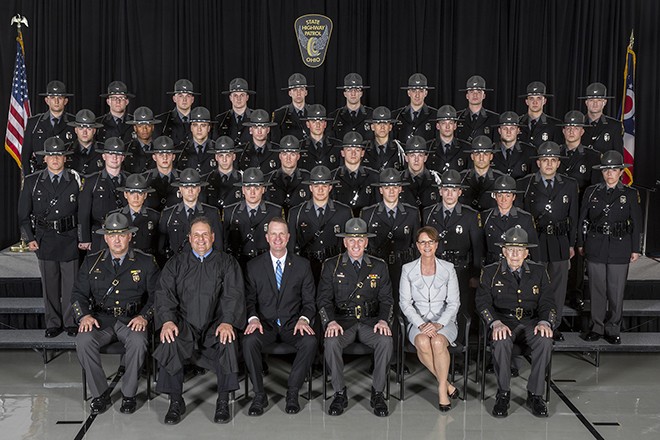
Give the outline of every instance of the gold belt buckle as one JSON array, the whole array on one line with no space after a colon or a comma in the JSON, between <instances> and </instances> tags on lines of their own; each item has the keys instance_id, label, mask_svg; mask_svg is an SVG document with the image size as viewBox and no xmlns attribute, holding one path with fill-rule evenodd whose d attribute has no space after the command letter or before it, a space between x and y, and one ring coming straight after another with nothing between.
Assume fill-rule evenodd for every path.
<instances>
[{"instance_id":1,"label":"gold belt buckle","mask_svg":"<svg viewBox=\"0 0 660 440\"><path fill-rule=\"evenodd\" d=\"M121 315L124 310L120 307L113 307L113 313L114 317L122 316Z\"/></svg>"},{"instance_id":2,"label":"gold belt buckle","mask_svg":"<svg viewBox=\"0 0 660 440\"><path fill-rule=\"evenodd\" d=\"M524 309L520 307L516 307L515 312L515 316L517 320L521 320L523 317Z\"/></svg>"},{"instance_id":3,"label":"gold belt buckle","mask_svg":"<svg viewBox=\"0 0 660 440\"><path fill-rule=\"evenodd\" d=\"M355 307L355 315L356 319L360 319L361 317L361 313L362 309L360 305L359 305Z\"/></svg>"}]
</instances>

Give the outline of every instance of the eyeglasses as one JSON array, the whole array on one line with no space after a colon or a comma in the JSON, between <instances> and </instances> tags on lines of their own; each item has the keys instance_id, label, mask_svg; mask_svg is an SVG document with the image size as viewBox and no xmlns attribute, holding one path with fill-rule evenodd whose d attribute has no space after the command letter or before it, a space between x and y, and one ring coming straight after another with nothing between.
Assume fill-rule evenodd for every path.
<instances>
[{"instance_id":1,"label":"eyeglasses","mask_svg":"<svg viewBox=\"0 0 660 440\"><path fill-rule=\"evenodd\" d=\"M121 102L126 100L128 99L124 96L110 96L109 99L116 102Z\"/></svg>"},{"instance_id":2,"label":"eyeglasses","mask_svg":"<svg viewBox=\"0 0 660 440\"><path fill-rule=\"evenodd\" d=\"M437 244L437 241L433 240L425 240L421 241L417 241L417 244L424 247L425 246L432 246L435 244Z\"/></svg>"}]
</instances>

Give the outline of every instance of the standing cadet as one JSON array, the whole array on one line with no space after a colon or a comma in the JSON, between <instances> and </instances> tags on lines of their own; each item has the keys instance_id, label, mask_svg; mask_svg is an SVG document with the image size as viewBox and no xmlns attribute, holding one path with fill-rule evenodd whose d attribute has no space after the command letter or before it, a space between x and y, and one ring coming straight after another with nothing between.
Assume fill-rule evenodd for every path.
<instances>
[{"instance_id":1,"label":"standing cadet","mask_svg":"<svg viewBox=\"0 0 660 440\"><path fill-rule=\"evenodd\" d=\"M333 111L330 115L330 119L333 120L331 131L333 137L337 139L343 139L346 134L350 132L358 132L365 139L371 139L372 135L369 124L366 120L371 119L372 108L363 105L361 101L363 94L363 90L370 87L363 84L362 77L356 73L348 73L344 79L344 85L336 88L344 91L343 92L346 102L345 106L339 108Z\"/></svg>"},{"instance_id":2,"label":"standing cadet","mask_svg":"<svg viewBox=\"0 0 660 440\"><path fill-rule=\"evenodd\" d=\"M122 164L128 154L123 141L115 136L106 139L102 148L96 151L101 153L105 165L104 169L86 177L80 195L78 214L79 249L84 250L90 250L96 252L105 246L102 237L92 232L102 227L106 216L109 212L122 207L126 205L126 200L117 189L124 184L128 174L122 170Z\"/></svg>"},{"instance_id":3,"label":"standing cadet","mask_svg":"<svg viewBox=\"0 0 660 440\"><path fill-rule=\"evenodd\" d=\"M470 278L476 278L483 263L484 254L483 241L483 234L480 215L476 210L459 202L463 187L461 183L461 175L455 170L449 170L442 174L440 183L434 186L440 188L440 194L442 201L423 210L422 225L435 227L439 234L439 244L437 252L438 257L453 264L457 274L459 285L462 310L471 315L475 314L474 289L470 287Z\"/></svg>"},{"instance_id":4,"label":"standing cadet","mask_svg":"<svg viewBox=\"0 0 660 440\"><path fill-rule=\"evenodd\" d=\"M224 235L227 252L235 257L244 269L248 260L268 250L268 244L266 240L266 233L269 220L275 217L283 217L283 207L264 200L264 194L270 183L266 182L263 173L257 168L249 168L242 173L242 182L233 184L241 188L244 199L234 204L225 207L223 212L224 228Z\"/></svg>"},{"instance_id":5,"label":"standing cadet","mask_svg":"<svg viewBox=\"0 0 660 440\"><path fill-rule=\"evenodd\" d=\"M386 263L382 260L364 253L369 240L374 234L368 233L366 223L361 218L347 220L344 233L335 234L343 239L347 251L324 262L318 290L317 303L325 338L324 357L330 371L334 397L327 413L332 416L341 415L348 406L348 398L344 378L343 349L353 342L358 341L372 348L374 352L374 365L370 404L375 415L382 417L388 416L389 412L384 393L393 347L391 328L393 321L394 309L391 284Z\"/></svg>"},{"instance_id":6,"label":"standing cadet","mask_svg":"<svg viewBox=\"0 0 660 440\"><path fill-rule=\"evenodd\" d=\"M108 248L87 256L82 265L71 297L72 307L79 325L79 332L76 338L76 350L80 363L86 373L92 397L90 407L92 415L103 413L111 406L111 402L107 379L101 363L100 348L118 339L125 347L124 364L125 371L122 376L122 401L120 412L130 414L137 410L136 395L141 368L148 352L148 325L153 317L153 305L159 270L154 258L130 246L131 236L138 229L129 225L127 217L119 213L109 214L104 226L95 233L103 235Z\"/></svg>"},{"instance_id":7,"label":"standing cadet","mask_svg":"<svg viewBox=\"0 0 660 440\"><path fill-rule=\"evenodd\" d=\"M326 117L326 108L319 104L314 104L309 107L307 116L303 118L309 131L309 137L301 142L301 156L299 166L309 171L317 166L322 165L332 170L340 166L340 157L341 147L336 140L330 138L326 133L327 121L332 119Z\"/></svg>"},{"instance_id":8,"label":"standing cadet","mask_svg":"<svg viewBox=\"0 0 660 440\"><path fill-rule=\"evenodd\" d=\"M354 215L358 216L361 209L374 203L377 199L371 184L378 181L378 172L361 164L366 145L361 135L357 132L349 132L343 138L341 154L344 160L344 164L333 171L333 179L337 181L333 195L334 199L348 205L352 208Z\"/></svg>"},{"instance_id":9,"label":"standing cadet","mask_svg":"<svg viewBox=\"0 0 660 440\"><path fill-rule=\"evenodd\" d=\"M405 160L407 164L407 168L402 172L402 181L410 183L408 187L404 188L400 196L401 201L417 207L421 214L426 207L431 206L437 203L439 199L438 194L433 186L439 179L439 174L435 171L428 169L425 165L428 159L428 148L423 137L414 136L405 144Z\"/></svg>"},{"instance_id":10,"label":"standing cadet","mask_svg":"<svg viewBox=\"0 0 660 440\"><path fill-rule=\"evenodd\" d=\"M546 92L546 87L543 82L535 81L528 84L525 95L520 95L519 98L525 98L525 102L527 106L527 113L520 116L520 133L518 138L522 142L530 144L538 148L543 142L550 141L557 143L561 143L561 134L557 125L561 122L557 119L544 113L544 107L547 102L547 98L554 96Z\"/></svg>"},{"instance_id":11,"label":"standing cadet","mask_svg":"<svg viewBox=\"0 0 660 440\"><path fill-rule=\"evenodd\" d=\"M460 172L467 168L469 161L469 154L464 151L470 144L461 139L455 138L455 132L457 128L457 116L455 108L449 105L445 105L438 109L436 119L436 127L438 134L429 148L429 159L427 162L427 167L441 174L450 169L456 170Z\"/></svg>"},{"instance_id":12,"label":"standing cadet","mask_svg":"<svg viewBox=\"0 0 660 440\"><path fill-rule=\"evenodd\" d=\"M268 113L262 109L257 109L251 113L249 120L242 124L249 127L250 141L239 146L242 150L238 157L237 164L238 168L243 171L249 168L259 168L262 173L266 174L279 168L280 166L279 155L275 144L269 140L269 135L271 127L275 125L269 118Z\"/></svg>"},{"instance_id":13,"label":"standing cadet","mask_svg":"<svg viewBox=\"0 0 660 440\"><path fill-rule=\"evenodd\" d=\"M79 111L76 115L75 121L69 122L68 125L74 127L76 138L73 142L67 145L68 150L72 153L67 159L66 167L76 171L83 176L102 170L104 166L103 160L101 155L97 150L103 145L95 141L95 136L98 128L103 126L95 122L96 116L90 110L84 109Z\"/></svg>"},{"instance_id":14,"label":"standing cadet","mask_svg":"<svg viewBox=\"0 0 660 440\"><path fill-rule=\"evenodd\" d=\"M55 137L60 139L67 143L73 140L74 134L68 123L74 120L74 116L64 111L68 102L68 98L74 94L67 93L65 83L55 80L48 83L46 93L40 93L39 96L44 96L44 101L48 107L48 111L33 116L29 118L24 132L25 134L22 146L22 168L24 175L30 174L45 168L46 166L38 152L43 150L44 143L48 138Z\"/></svg>"},{"instance_id":15,"label":"standing cadet","mask_svg":"<svg viewBox=\"0 0 660 440\"><path fill-rule=\"evenodd\" d=\"M535 171L534 157L537 151L533 145L521 142L517 139L520 132L520 127L518 115L513 112L504 112L499 116L498 132L500 136L500 141L495 144L493 148L493 152L492 167L505 174L509 175L515 179L519 179L530 173Z\"/></svg>"},{"instance_id":16,"label":"standing cadet","mask_svg":"<svg viewBox=\"0 0 660 440\"><path fill-rule=\"evenodd\" d=\"M221 213L216 207L199 202L201 188L209 184L201 180L200 174L196 170L189 168L181 171L178 180L170 184L178 188L181 195L181 202L167 208L162 211L159 222L159 256L162 263L176 254L187 251L189 243L186 238L193 220L198 217L205 217L216 237L214 247L219 250L223 250Z\"/></svg>"},{"instance_id":17,"label":"standing cadet","mask_svg":"<svg viewBox=\"0 0 660 440\"><path fill-rule=\"evenodd\" d=\"M130 101L135 95L129 93L126 85L120 81L112 81L109 85L105 94L99 96L106 99L106 103L109 108L109 112L96 119L100 123L104 126L98 130L97 139L102 142L111 137L117 137L121 139L125 142L130 142L133 132L126 123L133 118L131 114L127 113L127 107Z\"/></svg>"},{"instance_id":18,"label":"standing cadet","mask_svg":"<svg viewBox=\"0 0 660 440\"><path fill-rule=\"evenodd\" d=\"M380 172L386 168L394 168L402 171L404 163L404 150L400 142L392 137L392 127L398 122L392 118L390 110L386 107L381 106L373 110L372 118L368 121L375 138L368 143L362 163L366 166Z\"/></svg>"},{"instance_id":19,"label":"standing cadet","mask_svg":"<svg viewBox=\"0 0 660 440\"><path fill-rule=\"evenodd\" d=\"M563 336L557 327L561 326L563 307L566 297L568 279L569 261L574 255L577 236L578 204L578 189L576 181L570 177L557 174L561 158L560 146L550 140L539 146L537 163L539 171L518 181L518 187L524 191L523 196L524 208L532 214L539 238L539 262L544 263L551 281L550 291L557 306L557 326L552 337L557 341L563 341Z\"/></svg>"},{"instance_id":20,"label":"standing cadet","mask_svg":"<svg viewBox=\"0 0 660 440\"><path fill-rule=\"evenodd\" d=\"M133 127L134 133L133 139L127 145L127 150L130 154L124 162L123 165L124 170L129 173L142 173L154 167L151 154L153 146L155 124L159 124L161 121L154 118L153 112L147 107L138 107L135 111L133 120L125 122Z\"/></svg>"},{"instance_id":21,"label":"standing cadet","mask_svg":"<svg viewBox=\"0 0 660 440\"><path fill-rule=\"evenodd\" d=\"M497 179L504 174L491 166L491 162L493 157L493 149L492 142L487 136L479 136L472 141L470 150L466 150L470 155L473 166L461 172L462 182L465 188L460 200L463 204L467 205L479 211L483 211L495 206L496 202L489 191L493 188Z\"/></svg>"},{"instance_id":22,"label":"standing cadet","mask_svg":"<svg viewBox=\"0 0 660 440\"><path fill-rule=\"evenodd\" d=\"M201 94L194 91L192 82L186 79L180 79L175 82L173 91L166 93L172 95L172 99L175 104L175 108L170 111L158 115L157 118L163 121L160 134L172 138L175 146L181 146L190 139L191 135L190 124L190 113L195 100L195 96Z\"/></svg>"},{"instance_id":23,"label":"standing cadet","mask_svg":"<svg viewBox=\"0 0 660 440\"><path fill-rule=\"evenodd\" d=\"M416 136L422 137L427 141L433 140L435 136L435 127L433 123L434 117L437 109L427 106L424 99L428 96L428 91L435 88L428 85L427 77L419 72L409 76L408 85L400 88L407 91L409 99L409 104L395 111L395 118L398 122L395 131L395 138L404 143Z\"/></svg>"},{"instance_id":24,"label":"standing cadet","mask_svg":"<svg viewBox=\"0 0 660 440\"><path fill-rule=\"evenodd\" d=\"M309 189L312 196L311 200L302 203L289 211L288 222L291 237L289 249L310 260L313 275L317 285L320 278L321 268L323 261L340 253L342 244L335 234L341 232L341 228L352 216L352 210L346 205L331 199L330 194L337 181L332 179L331 172L327 167L321 165L313 168L308 181L304 182L309 185Z\"/></svg>"},{"instance_id":25,"label":"standing cadet","mask_svg":"<svg viewBox=\"0 0 660 440\"><path fill-rule=\"evenodd\" d=\"M309 180L309 172L298 167L298 161L300 157L300 153L299 142L297 138L291 135L285 135L281 140L278 150L281 167L265 176L267 182L271 184L268 188L264 196L266 200L283 207L285 216L292 207L296 206L307 200L311 197L308 186L305 182Z\"/></svg>"},{"instance_id":26,"label":"standing cadet","mask_svg":"<svg viewBox=\"0 0 660 440\"><path fill-rule=\"evenodd\" d=\"M581 196L588 186L598 183L602 181L602 174L599 169L594 168L594 166L600 165L600 153L592 148L586 146L581 142L585 131L584 116L580 111L569 111L565 116L563 124L559 124L562 129L565 141L562 147L562 159L559 170L560 173L565 174L577 180Z\"/></svg>"},{"instance_id":27,"label":"standing cadet","mask_svg":"<svg viewBox=\"0 0 660 440\"><path fill-rule=\"evenodd\" d=\"M478 136L483 135L493 139L492 127L496 125L498 120L498 114L484 108L483 103L486 96L486 91L493 91L486 88L486 83L483 77L476 75L469 78L466 84L466 88L458 91L465 91L468 103L468 107L460 111L458 115L458 119L456 137L464 140L470 143Z\"/></svg>"},{"instance_id":28,"label":"standing cadet","mask_svg":"<svg viewBox=\"0 0 660 440\"><path fill-rule=\"evenodd\" d=\"M139 174L132 174L127 177L125 186L117 188L117 191L122 191L128 203L126 207L109 212L108 216L113 213L120 213L128 218L128 224L136 228L130 240L131 247L152 255L157 255L158 247L158 228L160 213L153 209L144 205L148 194L154 192L153 188L149 187L146 178Z\"/></svg>"},{"instance_id":29,"label":"standing cadet","mask_svg":"<svg viewBox=\"0 0 660 440\"><path fill-rule=\"evenodd\" d=\"M190 168L194 169L201 175L207 174L216 168L217 164L212 152L214 143L210 136L212 122L209 110L204 107L195 107L190 114L190 129L192 134L191 139L184 144L183 149L177 160L177 166L179 170Z\"/></svg>"},{"instance_id":30,"label":"standing cadet","mask_svg":"<svg viewBox=\"0 0 660 440\"><path fill-rule=\"evenodd\" d=\"M65 156L70 154L61 139L52 137L46 140L43 149L36 154L44 157L47 168L25 177L18 204L18 214L21 236L28 244L30 250L36 252L41 278L45 308L46 338L53 338L66 329L70 336L75 336L77 330L70 306L70 294L78 269L78 255L76 227L77 223L78 196L81 183L77 172L64 168Z\"/></svg>"},{"instance_id":31,"label":"standing cadet","mask_svg":"<svg viewBox=\"0 0 660 440\"><path fill-rule=\"evenodd\" d=\"M294 73L288 79L288 86L282 90L287 91L291 99L291 103L281 107L274 111L272 115L272 120L275 124L271 130L271 140L276 143L279 143L281 138L287 135L291 135L300 140L305 140L309 135L309 129L305 126L304 118L307 116L310 105L306 103L306 98L308 94L308 89L315 86L308 85L306 77L299 73Z\"/></svg>"},{"instance_id":32,"label":"standing cadet","mask_svg":"<svg viewBox=\"0 0 660 440\"><path fill-rule=\"evenodd\" d=\"M241 200L242 196L240 189L237 189L234 184L241 182L242 178L242 172L234 168L234 163L237 150L233 141L227 136L222 136L215 141L213 150L208 152L214 154L217 168L202 178L208 183L206 190L206 199L209 204L218 208L222 209L226 206L233 204Z\"/></svg>"},{"instance_id":33,"label":"standing cadet","mask_svg":"<svg viewBox=\"0 0 660 440\"><path fill-rule=\"evenodd\" d=\"M174 148L173 140L166 136L161 136L155 139L151 152L152 158L156 165L154 168L142 174L147 180L147 184L156 191L148 194L145 205L161 213L167 207L177 204L180 200L180 195L177 188L170 184L174 182L179 178L179 171L174 168L174 159L181 151Z\"/></svg>"},{"instance_id":34,"label":"standing cadet","mask_svg":"<svg viewBox=\"0 0 660 440\"><path fill-rule=\"evenodd\" d=\"M631 166L623 163L623 157L618 151L608 151L601 156L601 164L596 167L601 170L604 182L591 186L586 190L582 203L578 227L583 230L578 235L578 251L586 256L591 302L591 330L583 337L588 341L594 341L603 336L610 344L621 344L620 331L625 286L630 263L634 263L640 256L643 227L638 191L619 182L625 168Z\"/></svg>"},{"instance_id":35,"label":"standing cadet","mask_svg":"<svg viewBox=\"0 0 660 440\"><path fill-rule=\"evenodd\" d=\"M620 121L604 115L603 111L608 99L614 98L611 96L607 96L607 88L601 83L597 82L589 85L586 90L586 95L578 98L585 100L585 105L587 109L584 139L586 145L602 153L611 150L615 150L623 155L623 127Z\"/></svg>"},{"instance_id":36,"label":"standing cadet","mask_svg":"<svg viewBox=\"0 0 660 440\"><path fill-rule=\"evenodd\" d=\"M250 96L256 92L250 90L247 81L242 78L235 78L230 81L228 90L221 93L229 96L232 108L218 115L215 119L217 123L214 130L213 139L217 139L221 136L228 136L234 141L235 145L246 143L250 140L250 134L243 123L248 121L252 111L247 105Z\"/></svg>"}]
</instances>

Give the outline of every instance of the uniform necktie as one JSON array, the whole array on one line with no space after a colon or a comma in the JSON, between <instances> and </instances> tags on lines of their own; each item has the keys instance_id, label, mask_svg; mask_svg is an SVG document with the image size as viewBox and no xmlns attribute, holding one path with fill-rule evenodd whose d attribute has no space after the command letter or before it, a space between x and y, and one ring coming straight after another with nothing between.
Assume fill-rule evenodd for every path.
<instances>
[{"instance_id":1,"label":"uniform necktie","mask_svg":"<svg viewBox=\"0 0 660 440\"><path fill-rule=\"evenodd\" d=\"M444 213L444 219L445 225L448 222L451 215L451 211L449 210L445 210Z\"/></svg>"},{"instance_id":2,"label":"uniform necktie","mask_svg":"<svg viewBox=\"0 0 660 440\"><path fill-rule=\"evenodd\" d=\"M537 125L537 121L536 119L532 119L531 121L530 119L530 131L533 131L536 125Z\"/></svg>"},{"instance_id":3,"label":"uniform necktie","mask_svg":"<svg viewBox=\"0 0 660 440\"><path fill-rule=\"evenodd\" d=\"M56 188L58 187L59 183L60 176L58 175L53 175L52 180L53 187Z\"/></svg>"},{"instance_id":4,"label":"uniform necktie","mask_svg":"<svg viewBox=\"0 0 660 440\"><path fill-rule=\"evenodd\" d=\"M316 146L317 151L320 151L322 149L322 145L323 146L321 141L317 141L319 142L316 142L315 146Z\"/></svg>"},{"instance_id":5,"label":"uniform necktie","mask_svg":"<svg viewBox=\"0 0 660 440\"><path fill-rule=\"evenodd\" d=\"M509 160L511 156L511 149L507 148L505 150L505 160Z\"/></svg>"},{"instance_id":6,"label":"uniform necktie","mask_svg":"<svg viewBox=\"0 0 660 440\"><path fill-rule=\"evenodd\" d=\"M256 216L256 209L250 209L250 218L251 220L255 218Z\"/></svg>"},{"instance_id":7,"label":"uniform necktie","mask_svg":"<svg viewBox=\"0 0 660 440\"><path fill-rule=\"evenodd\" d=\"M471 119L474 124L477 120L479 116L477 113L475 113L471 115Z\"/></svg>"},{"instance_id":8,"label":"uniform necktie","mask_svg":"<svg viewBox=\"0 0 660 440\"><path fill-rule=\"evenodd\" d=\"M479 176L477 180L478 180L479 185L483 185L483 184L485 181L485 177L483 176Z\"/></svg>"},{"instance_id":9,"label":"uniform necktie","mask_svg":"<svg viewBox=\"0 0 660 440\"><path fill-rule=\"evenodd\" d=\"M521 279L520 275L518 271L512 271L512 273L518 284L520 283Z\"/></svg>"},{"instance_id":10,"label":"uniform necktie","mask_svg":"<svg viewBox=\"0 0 660 440\"><path fill-rule=\"evenodd\" d=\"M257 149L256 147L256 152L257 156L261 156L263 152L263 148L259 147Z\"/></svg>"},{"instance_id":11,"label":"uniform necktie","mask_svg":"<svg viewBox=\"0 0 660 440\"><path fill-rule=\"evenodd\" d=\"M417 120L419 116L419 111L414 111L413 114L413 121Z\"/></svg>"},{"instance_id":12,"label":"uniform necktie","mask_svg":"<svg viewBox=\"0 0 660 440\"><path fill-rule=\"evenodd\" d=\"M379 146L378 149L379 155L383 156L385 153L385 146L383 145Z\"/></svg>"},{"instance_id":13,"label":"uniform necktie","mask_svg":"<svg viewBox=\"0 0 660 440\"><path fill-rule=\"evenodd\" d=\"M121 264L121 259L119 258L114 258L112 259L113 267L116 273L119 269Z\"/></svg>"},{"instance_id":14,"label":"uniform necktie","mask_svg":"<svg viewBox=\"0 0 660 440\"><path fill-rule=\"evenodd\" d=\"M350 175L350 178L351 180L355 180L357 176L356 172L352 172L348 175Z\"/></svg>"},{"instance_id":15,"label":"uniform necktie","mask_svg":"<svg viewBox=\"0 0 660 440\"><path fill-rule=\"evenodd\" d=\"M193 216L194 212L194 208L188 208L187 211L187 218L189 219Z\"/></svg>"},{"instance_id":16,"label":"uniform necktie","mask_svg":"<svg viewBox=\"0 0 660 440\"><path fill-rule=\"evenodd\" d=\"M119 176L114 176L116 177L112 177L111 180L116 189L120 184Z\"/></svg>"},{"instance_id":17,"label":"uniform necktie","mask_svg":"<svg viewBox=\"0 0 660 440\"><path fill-rule=\"evenodd\" d=\"M318 207L317 209L318 213L318 218L320 222L323 218L324 212L324 208L322 207Z\"/></svg>"},{"instance_id":18,"label":"uniform necktie","mask_svg":"<svg viewBox=\"0 0 660 440\"><path fill-rule=\"evenodd\" d=\"M357 112L355 111L351 111L350 114L351 118L356 118L357 116Z\"/></svg>"},{"instance_id":19,"label":"uniform necktie","mask_svg":"<svg viewBox=\"0 0 660 440\"><path fill-rule=\"evenodd\" d=\"M359 273L361 266L360 262L357 260L356 259L353 263L354 268L357 274L358 273Z\"/></svg>"},{"instance_id":20,"label":"uniform necktie","mask_svg":"<svg viewBox=\"0 0 660 440\"><path fill-rule=\"evenodd\" d=\"M280 290L283 272L282 269L281 260L277 260L276 262L276 266L275 275L277 286L278 291Z\"/></svg>"},{"instance_id":21,"label":"uniform necktie","mask_svg":"<svg viewBox=\"0 0 660 440\"><path fill-rule=\"evenodd\" d=\"M390 220L394 220L395 218L395 212L394 210L390 210L388 211L388 215L390 219Z\"/></svg>"},{"instance_id":22,"label":"uniform necktie","mask_svg":"<svg viewBox=\"0 0 660 440\"><path fill-rule=\"evenodd\" d=\"M203 153L203 146L201 145L197 145L196 150L197 150L197 154L200 155Z\"/></svg>"},{"instance_id":23,"label":"uniform necktie","mask_svg":"<svg viewBox=\"0 0 660 440\"><path fill-rule=\"evenodd\" d=\"M236 118L237 125L241 126L240 125L242 124L243 116L241 115L237 115Z\"/></svg>"},{"instance_id":24,"label":"uniform necktie","mask_svg":"<svg viewBox=\"0 0 660 440\"><path fill-rule=\"evenodd\" d=\"M221 179L221 183L226 183L228 180L229 176L225 174L222 174Z\"/></svg>"},{"instance_id":25,"label":"uniform necktie","mask_svg":"<svg viewBox=\"0 0 660 440\"><path fill-rule=\"evenodd\" d=\"M139 214L138 212L133 212L132 215L132 220L134 223Z\"/></svg>"},{"instance_id":26,"label":"uniform necktie","mask_svg":"<svg viewBox=\"0 0 660 440\"><path fill-rule=\"evenodd\" d=\"M302 118L304 117L304 113L303 110L298 110L297 112L298 118Z\"/></svg>"},{"instance_id":27,"label":"uniform necktie","mask_svg":"<svg viewBox=\"0 0 660 440\"><path fill-rule=\"evenodd\" d=\"M59 118L53 117L51 120L52 127L55 127L59 122Z\"/></svg>"},{"instance_id":28,"label":"uniform necktie","mask_svg":"<svg viewBox=\"0 0 660 440\"><path fill-rule=\"evenodd\" d=\"M183 116L182 119L183 123L187 123L188 121L188 116Z\"/></svg>"},{"instance_id":29,"label":"uniform necktie","mask_svg":"<svg viewBox=\"0 0 660 440\"><path fill-rule=\"evenodd\" d=\"M547 179L545 180L546 184L546 188L550 190L554 189L553 188L553 183L552 179Z\"/></svg>"}]
</instances>

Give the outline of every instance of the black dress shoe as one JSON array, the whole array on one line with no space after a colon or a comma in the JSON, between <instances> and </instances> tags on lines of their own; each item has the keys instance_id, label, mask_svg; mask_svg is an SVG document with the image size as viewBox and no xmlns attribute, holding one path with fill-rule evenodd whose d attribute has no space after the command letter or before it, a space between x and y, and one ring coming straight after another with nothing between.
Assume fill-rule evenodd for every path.
<instances>
[{"instance_id":1,"label":"black dress shoe","mask_svg":"<svg viewBox=\"0 0 660 440\"><path fill-rule=\"evenodd\" d=\"M602 336L602 335L593 331L591 331L586 334L587 335L582 336L582 339L586 341L590 341L591 342L599 340Z\"/></svg>"},{"instance_id":2,"label":"black dress shoe","mask_svg":"<svg viewBox=\"0 0 660 440\"><path fill-rule=\"evenodd\" d=\"M547 407L545 401L542 396L535 395L529 392L528 391L528 395L526 403L528 408L532 411L533 415L540 417L547 417L548 415Z\"/></svg>"},{"instance_id":3,"label":"black dress shoe","mask_svg":"<svg viewBox=\"0 0 660 440\"><path fill-rule=\"evenodd\" d=\"M329 407L328 414L332 416L337 416L342 414L348 405L348 399L346 391L346 387L343 390L334 394L334 398Z\"/></svg>"},{"instance_id":4,"label":"black dress shoe","mask_svg":"<svg viewBox=\"0 0 660 440\"><path fill-rule=\"evenodd\" d=\"M517 368L511 367L510 371L511 373L511 377L519 377L519 370Z\"/></svg>"},{"instance_id":5,"label":"black dress shoe","mask_svg":"<svg viewBox=\"0 0 660 440\"><path fill-rule=\"evenodd\" d=\"M565 341L565 339L563 335L559 330L555 330L553 333L553 340L557 342L561 342Z\"/></svg>"},{"instance_id":6,"label":"black dress shoe","mask_svg":"<svg viewBox=\"0 0 660 440\"><path fill-rule=\"evenodd\" d=\"M496 398L496 402L494 406L492 411L492 415L496 417L508 417L508 411L510 404L510 391L503 392L505 391L498 390Z\"/></svg>"},{"instance_id":7,"label":"black dress shoe","mask_svg":"<svg viewBox=\"0 0 660 440\"><path fill-rule=\"evenodd\" d=\"M90 404L91 415L96 415L100 414L104 412L111 406L111 402L109 397L103 395L97 398L93 398Z\"/></svg>"},{"instance_id":8,"label":"black dress shoe","mask_svg":"<svg viewBox=\"0 0 660 440\"><path fill-rule=\"evenodd\" d=\"M224 424L228 423L231 419L231 414L229 408L229 404L228 400L222 399L218 399L216 402L216 407L214 417L214 422L217 423Z\"/></svg>"},{"instance_id":9,"label":"black dress shoe","mask_svg":"<svg viewBox=\"0 0 660 440\"><path fill-rule=\"evenodd\" d=\"M448 392L448 397L451 399L457 399L461 396L460 395L458 388L455 388L454 392L450 394Z\"/></svg>"},{"instance_id":10,"label":"black dress shoe","mask_svg":"<svg viewBox=\"0 0 660 440\"><path fill-rule=\"evenodd\" d=\"M286 400L285 409L286 414L297 414L301 408L299 403L298 390L296 389L289 389L287 392L285 402Z\"/></svg>"},{"instance_id":11,"label":"black dress shoe","mask_svg":"<svg viewBox=\"0 0 660 440\"><path fill-rule=\"evenodd\" d=\"M249 416L259 416L263 415L265 409L268 405L268 399L265 393L256 393L253 399L252 403L249 408L248 413Z\"/></svg>"},{"instance_id":12,"label":"black dress shoe","mask_svg":"<svg viewBox=\"0 0 660 440\"><path fill-rule=\"evenodd\" d=\"M182 415L186 412L186 406L184 400L180 399L181 400L170 400L170 404L164 420L165 423L171 425L178 424L181 420Z\"/></svg>"},{"instance_id":13,"label":"black dress shoe","mask_svg":"<svg viewBox=\"0 0 660 440\"><path fill-rule=\"evenodd\" d=\"M388 407L383 392L377 392L372 388L370 404L373 409L374 414L379 417L385 417L389 415Z\"/></svg>"},{"instance_id":14,"label":"black dress shoe","mask_svg":"<svg viewBox=\"0 0 660 440\"><path fill-rule=\"evenodd\" d=\"M120 412L126 414L131 414L135 412L137 408L137 402L135 397L123 397L122 402L120 409Z\"/></svg>"},{"instance_id":15,"label":"black dress shoe","mask_svg":"<svg viewBox=\"0 0 660 440\"><path fill-rule=\"evenodd\" d=\"M612 344L617 345L621 344L621 340L619 335L605 335L604 338L608 343Z\"/></svg>"},{"instance_id":16,"label":"black dress shoe","mask_svg":"<svg viewBox=\"0 0 660 440\"><path fill-rule=\"evenodd\" d=\"M63 329L59 327L57 328L47 328L45 331L45 337L48 338L52 338L56 337L63 332Z\"/></svg>"},{"instance_id":17,"label":"black dress shoe","mask_svg":"<svg viewBox=\"0 0 660 440\"><path fill-rule=\"evenodd\" d=\"M452 408L451 401L449 404L445 404L439 403L439 410L442 412L447 412L451 410Z\"/></svg>"},{"instance_id":18,"label":"black dress shoe","mask_svg":"<svg viewBox=\"0 0 660 440\"><path fill-rule=\"evenodd\" d=\"M65 329L67 333L68 336L73 337L77 336L78 332L78 327L66 327Z\"/></svg>"}]
</instances>

